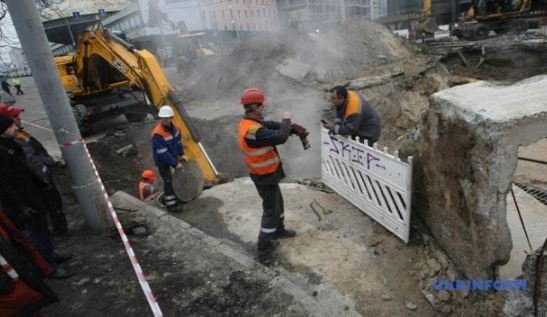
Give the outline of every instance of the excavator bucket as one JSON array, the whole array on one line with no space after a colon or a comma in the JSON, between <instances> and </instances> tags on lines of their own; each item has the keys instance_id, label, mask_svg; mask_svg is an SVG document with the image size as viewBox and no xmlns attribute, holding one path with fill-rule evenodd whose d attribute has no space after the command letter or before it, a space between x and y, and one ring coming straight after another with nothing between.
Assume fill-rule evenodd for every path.
<instances>
[{"instance_id":1,"label":"excavator bucket","mask_svg":"<svg viewBox=\"0 0 547 317\"><path fill-rule=\"evenodd\" d=\"M439 29L439 28L434 19L435 18L428 17L421 21L420 21L416 27L416 30L418 34L431 34L431 35L440 30Z\"/></svg>"}]
</instances>

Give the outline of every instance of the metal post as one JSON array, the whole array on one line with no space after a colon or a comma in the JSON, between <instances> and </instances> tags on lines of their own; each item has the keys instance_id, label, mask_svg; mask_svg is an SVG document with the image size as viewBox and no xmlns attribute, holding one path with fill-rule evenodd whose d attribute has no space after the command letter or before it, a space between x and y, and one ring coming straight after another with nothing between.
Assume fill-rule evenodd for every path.
<instances>
[{"instance_id":1,"label":"metal post","mask_svg":"<svg viewBox=\"0 0 547 317\"><path fill-rule=\"evenodd\" d=\"M339 0L340 12L341 23L342 21L343 23L346 19L345 1L346 0Z\"/></svg>"},{"instance_id":2,"label":"metal post","mask_svg":"<svg viewBox=\"0 0 547 317\"><path fill-rule=\"evenodd\" d=\"M72 31L69 22L67 20L66 16L64 19L64 21L67 27L72 43L74 49L76 49L76 42Z\"/></svg>"},{"instance_id":3,"label":"metal post","mask_svg":"<svg viewBox=\"0 0 547 317\"><path fill-rule=\"evenodd\" d=\"M52 53L35 4L34 0L7 0L6 2L23 49L26 54L27 60L33 74L35 82L56 139L61 146L61 151L71 173L73 184L73 188L87 224L96 229L105 229L111 226L111 220L107 212L106 202L99 183L94 174L91 163L86 154L80 133L74 118L68 98L59 78Z\"/></svg>"}]
</instances>

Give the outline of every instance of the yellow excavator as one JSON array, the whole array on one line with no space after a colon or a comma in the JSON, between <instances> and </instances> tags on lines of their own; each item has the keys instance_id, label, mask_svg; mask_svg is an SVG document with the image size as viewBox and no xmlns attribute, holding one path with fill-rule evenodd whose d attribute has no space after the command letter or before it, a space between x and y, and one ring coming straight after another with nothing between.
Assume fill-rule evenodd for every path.
<instances>
[{"instance_id":1,"label":"yellow excavator","mask_svg":"<svg viewBox=\"0 0 547 317\"><path fill-rule=\"evenodd\" d=\"M421 17L416 27L416 33L422 36L425 37L433 36L439 29L432 11L432 0L423 0L422 4L423 6L421 13Z\"/></svg>"},{"instance_id":2,"label":"yellow excavator","mask_svg":"<svg viewBox=\"0 0 547 317\"><path fill-rule=\"evenodd\" d=\"M198 172L192 171L191 177L200 179L186 179L188 183L211 185L217 184L220 180L220 175L211 161L200 141L200 136L176 93L169 83L157 60L149 51L136 49L122 35L105 28L85 31L79 36L76 53L56 58L57 68L70 99L80 128L85 130L88 126L105 117L123 113L129 121L143 121L149 113L155 114L162 105L170 105L175 111L174 123L181 131L185 154L190 162L194 163ZM203 186L199 186L189 195L198 196Z\"/></svg>"},{"instance_id":3,"label":"yellow excavator","mask_svg":"<svg viewBox=\"0 0 547 317\"><path fill-rule=\"evenodd\" d=\"M481 40L486 39L492 30L499 35L504 34L509 32L518 34L526 32L528 30L530 22L539 21L547 16L547 0L472 0L464 16L451 33L461 39L472 40Z\"/></svg>"}]
</instances>

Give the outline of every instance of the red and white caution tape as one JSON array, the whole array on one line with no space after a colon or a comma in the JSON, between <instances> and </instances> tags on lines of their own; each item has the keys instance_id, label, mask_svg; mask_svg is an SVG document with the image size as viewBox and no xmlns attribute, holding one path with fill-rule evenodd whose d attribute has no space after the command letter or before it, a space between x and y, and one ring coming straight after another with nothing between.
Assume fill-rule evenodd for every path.
<instances>
[{"instance_id":1,"label":"red and white caution tape","mask_svg":"<svg viewBox=\"0 0 547 317\"><path fill-rule=\"evenodd\" d=\"M91 163L95 175L99 183L113 221L123 242L127 254L134 270L136 274L141 287L145 295L149 305L155 317L162 317L163 315L158 303L147 281L144 276L144 274L130 243L125 233L107 193L103 183L85 142L83 139L60 145L66 147L67 147L81 142Z\"/></svg>"}]
</instances>

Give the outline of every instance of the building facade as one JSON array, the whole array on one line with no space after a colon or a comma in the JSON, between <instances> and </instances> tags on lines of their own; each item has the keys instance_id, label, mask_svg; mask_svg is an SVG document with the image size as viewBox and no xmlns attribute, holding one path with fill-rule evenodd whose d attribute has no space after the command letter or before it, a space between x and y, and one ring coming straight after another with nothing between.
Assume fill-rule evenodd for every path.
<instances>
[{"instance_id":1,"label":"building facade","mask_svg":"<svg viewBox=\"0 0 547 317\"><path fill-rule=\"evenodd\" d=\"M331 24L335 24L350 18L357 17L361 17L373 20L386 16L388 13L388 5L387 0L278 0L278 6L280 13L280 21L282 25L307 30L320 29Z\"/></svg>"},{"instance_id":2,"label":"building facade","mask_svg":"<svg viewBox=\"0 0 547 317\"><path fill-rule=\"evenodd\" d=\"M280 28L277 9L274 0L202 0L210 21L212 29L216 30L233 31L276 31Z\"/></svg>"}]
</instances>

